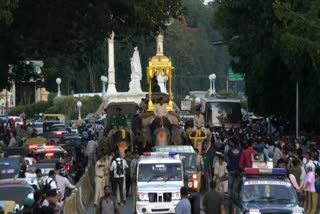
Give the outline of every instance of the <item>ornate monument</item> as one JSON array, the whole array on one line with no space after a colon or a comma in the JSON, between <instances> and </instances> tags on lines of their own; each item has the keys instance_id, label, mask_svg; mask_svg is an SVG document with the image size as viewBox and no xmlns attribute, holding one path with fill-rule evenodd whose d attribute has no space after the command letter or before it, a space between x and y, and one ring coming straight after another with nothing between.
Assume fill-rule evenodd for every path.
<instances>
[{"instance_id":1,"label":"ornate monument","mask_svg":"<svg viewBox=\"0 0 320 214\"><path fill-rule=\"evenodd\" d=\"M139 53L137 46L136 48L135 46L133 56L130 60L131 60L131 81L129 84L129 93L142 93L142 91L140 82L142 78L142 70Z\"/></svg>"},{"instance_id":2,"label":"ornate monument","mask_svg":"<svg viewBox=\"0 0 320 214\"><path fill-rule=\"evenodd\" d=\"M152 79L161 75L163 76L167 76L168 78L169 83L168 87L169 93L169 101L167 107L167 111L173 111L173 102L172 81L172 75L174 68L170 59L161 52L160 53L160 49L159 49L156 55L149 60L149 65L147 68L147 78L149 89L148 94L149 98L148 107L148 111L153 111L155 107L155 106L152 100Z\"/></svg>"}]
</instances>

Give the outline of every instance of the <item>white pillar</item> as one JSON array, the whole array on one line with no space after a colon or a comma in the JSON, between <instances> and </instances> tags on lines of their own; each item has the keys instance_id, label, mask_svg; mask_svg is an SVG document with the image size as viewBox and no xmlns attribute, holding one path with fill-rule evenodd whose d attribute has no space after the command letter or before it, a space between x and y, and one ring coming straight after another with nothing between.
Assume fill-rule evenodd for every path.
<instances>
[{"instance_id":1,"label":"white pillar","mask_svg":"<svg viewBox=\"0 0 320 214\"><path fill-rule=\"evenodd\" d=\"M15 107L16 105L16 88L14 80L12 83L12 94L13 92L12 97L12 102Z\"/></svg>"},{"instance_id":2,"label":"white pillar","mask_svg":"<svg viewBox=\"0 0 320 214\"><path fill-rule=\"evenodd\" d=\"M56 81L56 82L58 86L58 90L57 95L58 97L61 96L60 86L61 82L61 78L57 78Z\"/></svg>"},{"instance_id":3,"label":"white pillar","mask_svg":"<svg viewBox=\"0 0 320 214\"><path fill-rule=\"evenodd\" d=\"M162 33L160 33L157 37L157 45L156 49L157 53L159 50L162 54L163 52L163 45L164 37Z\"/></svg>"},{"instance_id":4,"label":"white pillar","mask_svg":"<svg viewBox=\"0 0 320 214\"><path fill-rule=\"evenodd\" d=\"M108 81L107 94L113 94L117 93L117 91L115 85L115 75L114 58L114 33L113 31L108 40L108 65L109 63L108 72Z\"/></svg>"}]
</instances>

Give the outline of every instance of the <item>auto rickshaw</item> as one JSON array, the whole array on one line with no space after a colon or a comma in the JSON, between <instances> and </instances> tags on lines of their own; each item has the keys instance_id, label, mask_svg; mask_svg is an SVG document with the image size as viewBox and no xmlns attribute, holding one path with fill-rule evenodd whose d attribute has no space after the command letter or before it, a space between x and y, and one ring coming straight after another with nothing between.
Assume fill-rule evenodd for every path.
<instances>
[{"instance_id":1,"label":"auto rickshaw","mask_svg":"<svg viewBox=\"0 0 320 214\"><path fill-rule=\"evenodd\" d=\"M48 142L49 141L45 138L39 137L35 138L28 138L25 143L26 146L30 149L34 149L38 148L39 145L43 144L47 144Z\"/></svg>"}]
</instances>

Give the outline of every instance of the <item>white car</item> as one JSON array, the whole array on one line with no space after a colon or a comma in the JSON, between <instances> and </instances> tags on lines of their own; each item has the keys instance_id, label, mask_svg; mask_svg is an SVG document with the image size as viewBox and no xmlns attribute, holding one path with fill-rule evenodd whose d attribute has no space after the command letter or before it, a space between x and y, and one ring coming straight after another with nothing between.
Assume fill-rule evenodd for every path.
<instances>
[{"instance_id":1,"label":"white car","mask_svg":"<svg viewBox=\"0 0 320 214\"><path fill-rule=\"evenodd\" d=\"M175 208L181 198L180 193L180 189L184 184L184 176L182 163L178 155L170 153L154 152L150 153L144 153L144 155L140 157L137 169L137 192L135 202L136 214L153 213L175 213Z\"/></svg>"},{"instance_id":2,"label":"white car","mask_svg":"<svg viewBox=\"0 0 320 214\"><path fill-rule=\"evenodd\" d=\"M34 122L32 125L32 127L34 130L35 128L38 134L43 134L43 122Z\"/></svg>"}]
</instances>

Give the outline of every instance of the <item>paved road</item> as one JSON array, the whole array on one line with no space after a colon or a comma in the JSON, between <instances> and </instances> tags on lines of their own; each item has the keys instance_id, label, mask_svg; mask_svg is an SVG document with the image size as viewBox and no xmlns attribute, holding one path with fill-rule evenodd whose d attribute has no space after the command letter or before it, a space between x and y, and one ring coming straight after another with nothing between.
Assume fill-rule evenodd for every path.
<instances>
[{"instance_id":1,"label":"paved road","mask_svg":"<svg viewBox=\"0 0 320 214\"><path fill-rule=\"evenodd\" d=\"M121 206L120 209L120 213L123 214L133 214L134 212L134 208L133 204L132 197L128 197L127 200L126 204ZM95 214L95 209L92 204L92 206L88 207L87 212L85 213L90 214ZM199 213L202 214L206 214L203 212ZM202 198L201 196L201 202L202 200L203 196Z\"/></svg>"},{"instance_id":2,"label":"paved road","mask_svg":"<svg viewBox=\"0 0 320 214\"><path fill-rule=\"evenodd\" d=\"M133 214L133 204L132 197L128 197L127 200L126 204L121 206L120 209L120 213L123 214ZM88 208L86 213L89 214L94 214L96 213L95 211L95 207L94 209L93 205Z\"/></svg>"}]
</instances>

